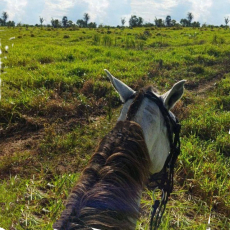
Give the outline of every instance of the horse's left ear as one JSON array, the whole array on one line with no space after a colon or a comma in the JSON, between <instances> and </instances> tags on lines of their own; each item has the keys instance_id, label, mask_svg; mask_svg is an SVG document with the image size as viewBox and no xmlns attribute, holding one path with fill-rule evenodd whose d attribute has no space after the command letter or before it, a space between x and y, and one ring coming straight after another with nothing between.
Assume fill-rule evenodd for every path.
<instances>
[{"instance_id":1,"label":"horse's left ear","mask_svg":"<svg viewBox=\"0 0 230 230\"><path fill-rule=\"evenodd\" d=\"M173 87L171 89L161 96L163 99L165 107L169 110L173 107L178 100L182 97L184 90L184 84L186 81L187 80L182 80L173 85Z\"/></svg>"},{"instance_id":2,"label":"horse's left ear","mask_svg":"<svg viewBox=\"0 0 230 230\"><path fill-rule=\"evenodd\" d=\"M127 99L135 93L135 91L133 90L128 86L124 83L113 76L109 71L105 69L105 71L112 84L118 93L119 93L121 100L123 103L127 101Z\"/></svg>"}]
</instances>

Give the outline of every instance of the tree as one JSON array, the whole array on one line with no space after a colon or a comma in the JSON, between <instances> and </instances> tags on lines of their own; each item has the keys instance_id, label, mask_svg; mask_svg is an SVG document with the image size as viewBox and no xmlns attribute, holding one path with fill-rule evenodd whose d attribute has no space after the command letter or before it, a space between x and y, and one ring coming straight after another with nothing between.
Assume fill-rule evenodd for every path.
<instances>
[{"instance_id":1,"label":"tree","mask_svg":"<svg viewBox=\"0 0 230 230\"><path fill-rule=\"evenodd\" d=\"M143 25L143 21L144 21L142 17L138 17L138 26L142 26Z\"/></svg>"},{"instance_id":2,"label":"tree","mask_svg":"<svg viewBox=\"0 0 230 230\"><path fill-rule=\"evenodd\" d=\"M229 18L227 17L225 18L226 30L228 25L229 21Z\"/></svg>"},{"instance_id":3,"label":"tree","mask_svg":"<svg viewBox=\"0 0 230 230\"><path fill-rule=\"evenodd\" d=\"M59 20L57 19L53 19L52 17L51 22L52 26L55 28L61 27L61 24Z\"/></svg>"},{"instance_id":4,"label":"tree","mask_svg":"<svg viewBox=\"0 0 230 230\"><path fill-rule=\"evenodd\" d=\"M129 21L130 28L131 27L136 27L138 24L138 19L136 15L132 15Z\"/></svg>"},{"instance_id":5,"label":"tree","mask_svg":"<svg viewBox=\"0 0 230 230\"><path fill-rule=\"evenodd\" d=\"M74 25L73 21L72 20L68 20L67 24L69 27L73 27Z\"/></svg>"},{"instance_id":6,"label":"tree","mask_svg":"<svg viewBox=\"0 0 230 230\"><path fill-rule=\"evenodd\" d=\"M146 22L143 26L148 27L153 27L154 25L154 24L150 22Z\"/></svg>"},{"instance_id":7,"label":"tree","mask_svg":"<svg viewBox=\"0 0 230 230\"><path fill-rule=\"evenodd\" d=\"M42 25L44 21L44 20L41 16L40 19L40 23L42 28Z\"/></svg>"},{"instance_id":8,"label":"tree","mask_svg":"<svg viewBox=\"0 0 230 230\"><path fill-rule=\"evenodd\" d=\"M159 27L164 27L164 21L162 19L158 19L156 17L154 21L156 26Z\"/></svg>"},{"instance_id":9,"label":"tree","mask_svg":"<svg viewBox=\"0 0 230 230\"><path fill-rule=\"evenodd\" d=\"M85 13L83 19L85 22L85 26L87 27L89 19L90 19L90 17L88 13Z\"/></svg>"},{"instance_id":10,"label":"tree","mask_svg":"<svg viewBox=\"0 0 230 230\"><path fill-rule=\"evenodd\" d=\"M88 25L89 28L96 28L97 26L98 25L94 22L90 22Z\"/></svg>"},{"instance_id":11,"label":"tree","mask_svg":"<svg viewBox=\"0 0 230 230\"><path fill-rule=\"evenodd\" d=\"M3 12L2 15L3 24L5 27L6 23L8 17L8 13L7 12Z\"/></svg>"},{"instance_id":12,"label":"tree","mask_svg":"<svg viewBox=\"0 0 230 230\"><path fill-rule=\"evenodd\" d=\"M206 28L208 26L206 22L202 24L202 28Z\"/></svg>"},{"instance_id":13,"label":"tree","mask_svg":"<svg viewBox=\"0 0 230 230\"><path fill-rule=\"evenodd\" d=\"M132 27L142 26L143 24L143 18L141 17L137 17L136 15L132 15L130 19L129 20L129 26Z\"/></svg>"},{"instance_id":14,"label":"tree","mask_svg":"<svg viewBox=\"0 0 230 230\"><path fill-rule=\"evenodd\" d=\"M178 25L176 21L177 20L172 19L174 20L171 20L171 25L174 26Z\"/></svg>"},{"instance_id":15,"label":"tree","mask_svg":"<svg viewBox=\"0 0 230 230\"><path fill-rule=\"evenodd\" d=\"M81 19L78 19L76 23L78 26L82 28L85 27L85 21Z\"/></svg>"},{"instance_id":16,"label":"tree","mask_svg":"<svg viewBox=\"0 0 230 230\"><path fill-rule=\"evenodd\" d=\"M8 21L6 24L6 26L11 27L15 27L15 22L13 21Z\"/></svg>"},{"instance_id":17,"label":"tree","mask_svg":"<svg viewBox=\"0 0 230 230\"><path fill-rule=\"evenodd\" d=\"M62 21L62 25L65 27L67 27L68 23L68 19L67 16L63 16Z\"/></svg>"},{"instance_id":18,"label":"tree","mask_svg":"<svg viewBox=\"0 0 230 230\"><path fill-rule=\"evenodd\" d=\"M51 22L51 24L54 28L54 19L52 17Z\"/></svg>"},{"instance_id":19,"label":"tree","mask_svg":"<svg viewBox=\"0 0 230 230\"><path fill-rule=\"evenodd\" d=\"M21 22L17 23L16 27L17 26L18 27L22 27L22 23Z\"/></svg>"},{"instance_id":20,"label":"tree","mask_svg":"<svg viewBox=\"0 0 230 230\"><path fill-rule=\"evenodd\" d=\"M185 27L189 26L189 21L186 19L181 19L180 22L181 25Z\"/></svg>"},{"instance_id":21,"label":"tree","mask_svg":"<svg viewBox=\"0 0 230 230\"><path fill-rule=\"evenodd\" d=\"M126 21L125 18L121 18L121 23L123 28L124 26Z\"/></svg>"},{"instance_id":22,"label":"tree","mask_svg":"<svg viewBox=\"0 0 230 230\"><path fill-rule=\"evenodd\" d=\"M196 21L195 21L190 25L193 27L200 27L200 22Z\"/></svg>"},{"instance_id":23,"label":"tree","mask_svg":"<svg viewBox=\"0 0 230 230\"><path fill-rule=\"evenodd\" d=\"M192 13L190 12L188 12L187 17L189 24L188 26L190 26L192 21L194 17Z\"/></svg>"},{"instance_id":24,"label":"tree","mask_svg":"<svg viewBox=\"0 0 230 230\"><path fill-rule=\"evenodd\" d=\"M172 16L168 15L165 20L166 24L167 27L168 25L168 27L172 25L171 22L171 17Z\"/></svg>"}]
</instances>

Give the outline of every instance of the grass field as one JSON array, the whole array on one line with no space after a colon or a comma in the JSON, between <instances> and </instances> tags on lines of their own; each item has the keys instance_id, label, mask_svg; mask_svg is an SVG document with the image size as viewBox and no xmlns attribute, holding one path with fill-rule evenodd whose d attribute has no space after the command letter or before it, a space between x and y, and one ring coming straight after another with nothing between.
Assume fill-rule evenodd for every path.
<instances>
[{"instance_id":1,"label":"grass field","mask_svg":"<svg viewBox=\"0 0 230 230\"><path fill-rule=\"evenodd\" d=\"M0 34L1 44L1 64L0 138L0 227L11 230L32 229L52 229L52 224L60 214L64 207L64 202L70 191L100 140L115 124L121 105L119 98L111 86L102 69L107 69L115 76L136 90L149 83L155 86L164 93L178 80L186 79L185 93L182 99L173 110L182 122L181 146L182 150L176 166L174 193L171 197L160 229L230 229L230 85L230 31L218 28L161 28L109 29L105 28L73 30L69 29L25 28L1 28ZM151 192L145 190L141 203L141 214L136 230L148 230L150 209L152 204Z\"/></svg>"}]
</instances>

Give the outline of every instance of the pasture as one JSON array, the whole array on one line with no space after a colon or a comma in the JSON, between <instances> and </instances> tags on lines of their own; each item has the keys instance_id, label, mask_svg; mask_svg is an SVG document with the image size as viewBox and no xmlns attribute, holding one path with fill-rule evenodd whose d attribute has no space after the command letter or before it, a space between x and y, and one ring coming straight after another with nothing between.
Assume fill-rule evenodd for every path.
<instances>
[{"instance_id":1,"label":"pasture","mask_svg":"<svg viewBox=\"0 0 230 230\"><path fill-rule=\"evenodd\" d=\"M1 67L0 136L0 227L7 229L52 229L52 224L59 216L64 207L64 202L102 137L112 129L118 117L121 105L118 94L112 88L103 70L107 69L116 77L136 90L150 83L164 93L177 81L186 79L185 92L182 100L172 109L182 123L181 144L181 153L176 165L174 191L168 203L160 229L223 229L230 228L230 77L230 31L222 28L145 28L125 29L113 28L83 29L15 28L4 28L0 31L1 47ZM141 215L136 230L148 230L152 199L151 192L145 190L141 203Z\"/></svg>"}]
</instances>

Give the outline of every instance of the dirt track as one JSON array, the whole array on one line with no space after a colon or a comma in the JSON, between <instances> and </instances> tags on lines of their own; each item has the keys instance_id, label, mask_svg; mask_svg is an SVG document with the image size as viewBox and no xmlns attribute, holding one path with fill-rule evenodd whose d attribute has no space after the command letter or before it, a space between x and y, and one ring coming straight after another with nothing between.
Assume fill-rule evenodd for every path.
<instances>
[{"instance_id":1,"label":"dirt track","mask_svg":"<svg viewBox=\"0 0 230 230\"><path fill-rule=\"evenodd\" d=\"M8 131L4 134L2 131L0 142L0 160L4 158L5 160L17 154L28 152L26 153L33 155L39 153L39 146L45 135L44 127L44 123L50 122L48 120L40 121L36 124L29 122L27 127L26 125L21 129L17 130L17 126L15 127L10 127ZM213 89L217 83L221 78L220 76L217 76L212 79L208 81L198 84L188 81L185 86L186 90L188 90L200 97L205 97L205 93ZM87 124L86 120L72 117L71 119L67 119L61 123L60 122L59 128L64 133L68 132L72 130L76 124ZM10 169L14 172L13 168Z\"/></svg>"}]
</instances>

